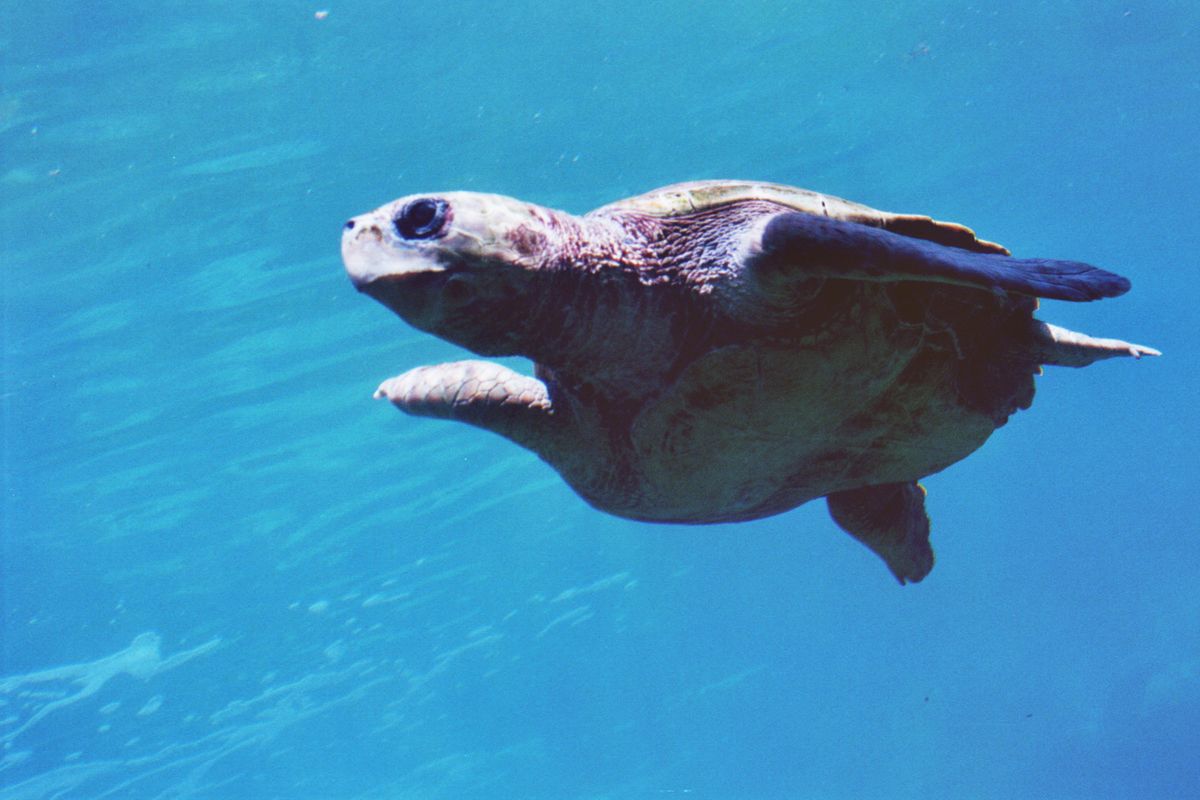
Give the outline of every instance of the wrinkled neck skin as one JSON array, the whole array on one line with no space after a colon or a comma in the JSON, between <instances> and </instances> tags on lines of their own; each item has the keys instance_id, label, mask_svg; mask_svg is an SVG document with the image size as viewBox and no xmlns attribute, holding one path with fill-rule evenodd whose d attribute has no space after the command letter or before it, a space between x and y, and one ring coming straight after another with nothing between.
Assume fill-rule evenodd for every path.
<instances>
[{"instance_id":1,"label":"wrinkled neck skin","mask_svg":"<svg viewBox=\"0 0 1200 800\"><path fill-rule=\"evenodd\" d=\"M522 352L543 367L541 374L577 395L595 392L615 400L636 400L653 389L691 357L690 349L703 347L712 326L713 314L704 298L707 293L704 283L682 279L681 263L691 261L692 253L678 253L676 259L664 258L664 221L648 217L572 216L555 212L546 222L548 242L527 296L526 322L517 340Z\"/></svg>"}]
</instances>

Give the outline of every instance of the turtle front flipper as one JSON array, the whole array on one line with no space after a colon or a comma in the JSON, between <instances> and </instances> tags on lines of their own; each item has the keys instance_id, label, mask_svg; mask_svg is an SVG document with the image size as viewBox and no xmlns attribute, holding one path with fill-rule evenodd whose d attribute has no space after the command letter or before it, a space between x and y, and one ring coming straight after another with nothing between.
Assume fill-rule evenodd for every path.
<instances>
[{"instance_id":1,"label":"turtle front flipper","mask_svg":"<svg viewBox=\"0 0 1200 800\"><path fill-rule=\"evenodd\" d=\"M797 212L784 212L768 219L757 244L750 242L748 265L765 281L823 278L875 281L923 281L954 284L1069 301L1088 301L1127 293L1131 283L1123 277L1082 262L1044 259L1020 259L996 253L974 252L850 221Z\"/></svg>"},{"instance_id":2,"label":"turtle front flipper","mask_svg":"<svg viewBox=\"0 0 1200 800\"><path fill-rule=\"evenodd\" d=\"M826 498L831 515L837 524L880 556L901 584L921 581L933 568L934 556L929 540L930 524L925 508L925 489L915 482L874 485L830 494Z\"/></svg>"},{"instance_id":3,"label":"turtle front flipper","mask_svg":"<svg viewBox=\"0 0 1200 800\"><path fill-rule=\"evenodd\" d=\"M495 432L540 453L556 427L553 423L554 411L547 387L542 381L516 372L499 364L474 359L416 368L385 381L375 392L375 398L386 398L402 411L412 415L457 420Z\"/></svg>"}]
</instances>

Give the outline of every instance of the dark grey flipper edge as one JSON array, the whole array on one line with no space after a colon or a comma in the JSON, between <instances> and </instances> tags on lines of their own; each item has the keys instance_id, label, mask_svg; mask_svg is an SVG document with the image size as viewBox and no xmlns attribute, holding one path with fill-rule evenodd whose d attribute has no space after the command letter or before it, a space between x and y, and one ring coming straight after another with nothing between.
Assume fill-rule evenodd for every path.
<instances>
[{"instance_id":1,"label":"dark grey flipper edge","mask_svg":"<svg viewBox=\"0 0 1200 800\"><path fill-rule=\"evenodd\" d=\"M1131 288L1127 278L1081 262L1045 259L1020 259L1002 255L967 251L865 225L798 212L787 212L774 216L764 228L759 253L752 258L750 266L755 270L767 270L801 279L821 277L876 281L929 281L1000 290L1046 298L1073 301L1088 301L1121 295Z\"/></svg>"}]
</instances>

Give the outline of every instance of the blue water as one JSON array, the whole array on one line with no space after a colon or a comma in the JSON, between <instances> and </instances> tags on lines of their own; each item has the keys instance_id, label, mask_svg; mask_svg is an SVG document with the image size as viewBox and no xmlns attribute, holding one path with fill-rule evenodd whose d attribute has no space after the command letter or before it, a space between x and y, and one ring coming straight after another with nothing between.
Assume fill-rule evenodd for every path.
<instances>
[{"instance_id":1,"label":"blue water","mask_svg":"<svg viewBox=\"0 0 1200 800\"><path fill-rule=\"evenodd\" d=\"M1179 798L1200 796L1200 548L1196 338L1200 189L1200 10L1194 2L1032 2L778 3L22 2L0 1L0 224L3 336L2 651L0 655L0 798L731 798ZM463 356L352 291L337 254L342 220L406 193L452 189L500 192L575 212L668 183L715 176L773 180L966 223L1019 254L1091 260L1132 278L1129 296L1089 305L1043 302L1042 316L1063 325L1160 347L1164 358L1046 371L1036 401L971 458L927 481L938 565L922 584L900 588L875 556L834 527L820 502L759 523L689 528L623 522L590 509L532 454L476 428L405 417L369 396L380 380L414 366Z\"/></svg>"}]
</instances>

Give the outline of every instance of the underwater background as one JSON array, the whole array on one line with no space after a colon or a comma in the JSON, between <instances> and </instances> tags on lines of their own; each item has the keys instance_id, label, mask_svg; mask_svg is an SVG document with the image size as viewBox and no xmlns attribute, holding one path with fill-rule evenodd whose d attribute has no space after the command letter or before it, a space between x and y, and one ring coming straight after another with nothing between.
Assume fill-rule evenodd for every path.
<instances>
[{"instance_id":1,"label":"underwater background","mask_svg":"<svg viewBox=\"0 0 1200 800\"><path fill-rule=\"evenodd\" d=\"M0 6L0 277L3 293L3 492L0 498L0 799L39 798L987 798L1183 798L1200 796L1200 547L1196 336L1200 241L1200 6L1193 2L624 2L2 2ZM671 182L735 177L800 185L884 208L963 222L1021 255L1087 260L1131 277L1130 295L1093 304L1042 303L1042 319L1161 348L1165 357L1045 371L1036 400L969 459L927 480L938 564L923 584L900 587L874 555L835 527L821 502L761 522L693 528L622 521L590 509L530 452L469 426L406 417L370 395L380 380L415 366L464 356L353 291L339 260L341 222L404 193L457 189L498 192L578 213Z\"/></svg>"}]
</instances>

